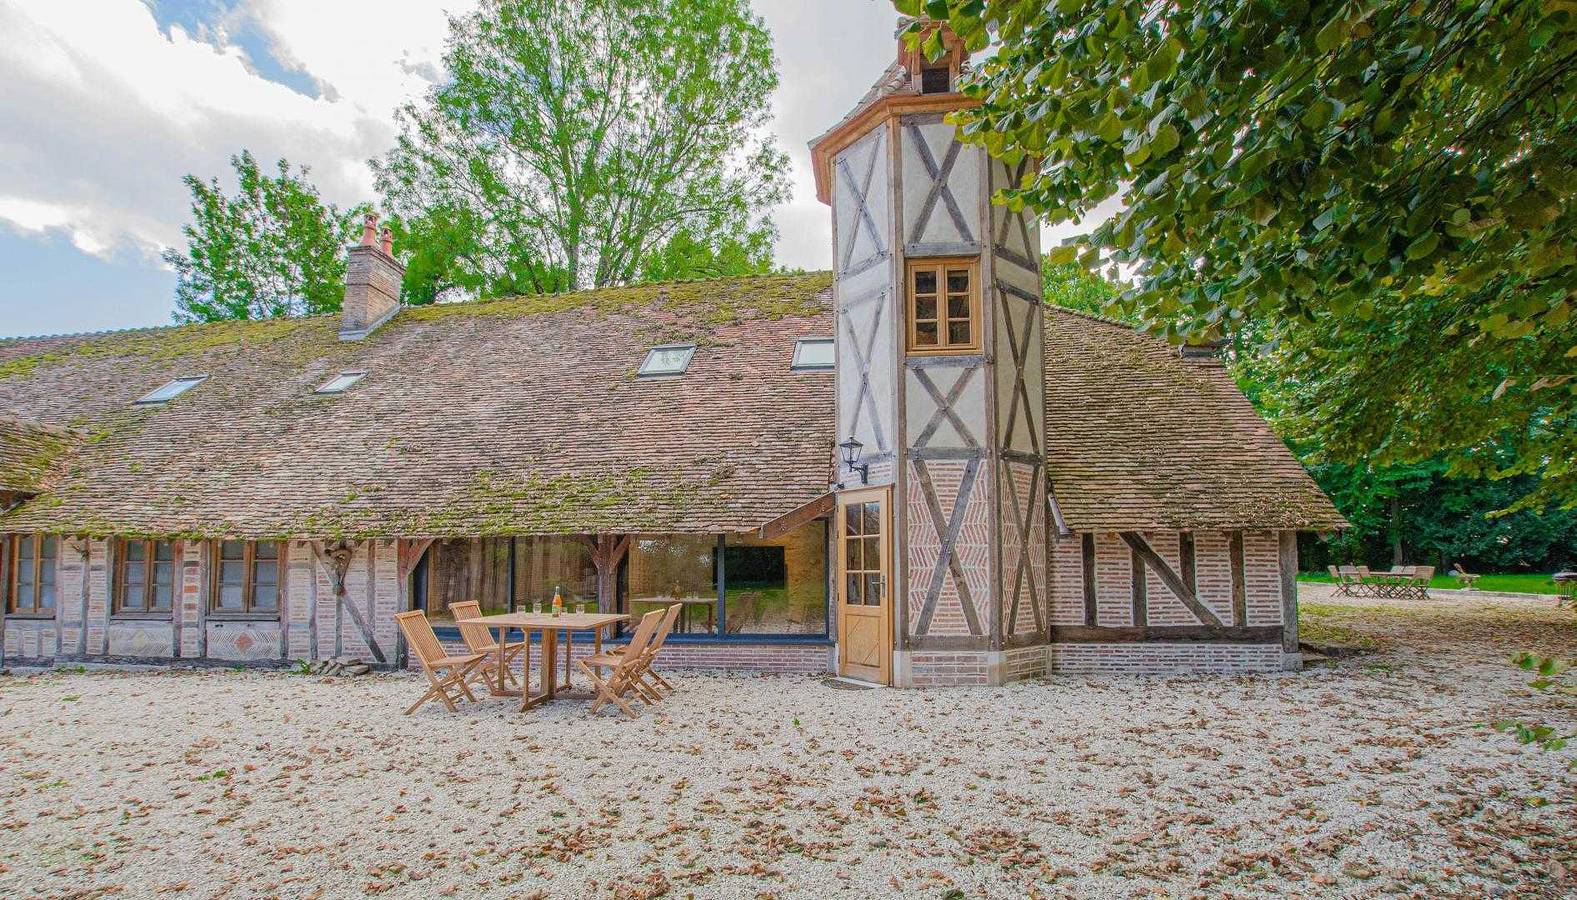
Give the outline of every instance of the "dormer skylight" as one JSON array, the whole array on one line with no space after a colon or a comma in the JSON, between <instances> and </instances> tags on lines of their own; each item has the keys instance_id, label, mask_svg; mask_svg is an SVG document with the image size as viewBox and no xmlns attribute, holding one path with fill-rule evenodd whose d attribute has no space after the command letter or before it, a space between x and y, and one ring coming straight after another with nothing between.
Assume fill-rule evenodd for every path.
<instances>
[{"instance_id":1,"label":"dormer skylight","mask_svg":"<svg viewBox=\"0 0 1577 900\"><path fill-rule=\"evenodd\" d=\"M364 371L345 371L337 375L332 379L318 388L314 393L321 395L341 394L364 378L368 373Z\"/></svg>"},{"instance_id":2,"label":"dormer skylight","mask_svg":"<svg viewBox=\"0 0 1577 900\"><path fill-rule=\"evenodd\" d=\"M791 369L797 371L829 371L835 368L835 355L834 340L830 338L804 338L796 342Z\"/></svg>"},{"instance_id":3,"label":"dormer skylight","mask_svg":"<svg viewBox=\"0 0 1577 900\"><path fill-rule=\"evenodd\" d=\"M160 387L135 401L139 405L147 405L162 404L183 394L208 378L206 375L179 377L171 380Z\"/></svg>"},{"instance_id":4,"label":"dormer skylight","mask_svg":"<svg viewBox=\"0 0 1577 900\"><path fill-rule=\"evenodd\" d=\"M695 344L671 344L658 346L651 349L646 356L638 371L639 377L675 376L685 374L695 351Z\"/></svg>"}]
</instances>

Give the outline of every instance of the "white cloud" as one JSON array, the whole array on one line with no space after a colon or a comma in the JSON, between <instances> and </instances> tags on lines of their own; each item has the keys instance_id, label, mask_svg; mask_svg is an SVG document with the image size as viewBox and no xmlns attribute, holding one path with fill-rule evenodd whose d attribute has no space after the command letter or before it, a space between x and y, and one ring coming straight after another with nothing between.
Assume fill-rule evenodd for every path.
<instances>
[{"instance_id":1,"label":"white cloud","mask_svg":"<svg viewBox=\"0 0 1577 900\"><path fill-rule=\"evenodd\" d=\"M100 255L128 245L153 257L158 249L178 242L189 199L180 178L189 172L208 177L228 173L227 157L245 147L267 162L279 157L313 167L316 181L330 200L348 204L370 197L373 182L364 161L391 143L393 132L388 110L377 108L353 81L336 99L309 97L258 75L241 49L226 40L222 24L197 37L176 26L162 33L151 12L135 0L89 3L78 0L27 0L0 5L0 32L9 36L0 46L0 119L8 122L0 153L0 218L23 230L65 230L80 249ZM381 47L347 44L347 54L386 55ZM384 7L356 4L363 16Z\"/></svg>"},{"instance_id":2,"label":"white cloud","mask_svg":"<svg viewBox=\"0 0 1577 900\"><path fill-rule=\"evenodd\" d=\"M438 78L448 13L464 14L475 0L384 0L362 3L309 0L244 0L193 33L173 25L165 30L140 0L0 0L0 122L0 224L27 234L62 233L84 252L105 257L131 248L155 266L159 249L180 243L190 198L180 180L188 172L229 182L228 157L245 147L266 163L281 157L312 167L313 179L328 200L344 205L374 198L368 159L384 152L394 141L393 111ZM815 198L806 143L847 111L892 58L895 15L888 0L753 0L774 33L782 83L774 105L779 142L790 154L795 184L791 201L774 214L780 229L779 261L804 268L825 268L830 258L829 212ZM237 37L263 35L272 60L317 85L317 98L268 79Z\"/></svg>"}]
</instances>

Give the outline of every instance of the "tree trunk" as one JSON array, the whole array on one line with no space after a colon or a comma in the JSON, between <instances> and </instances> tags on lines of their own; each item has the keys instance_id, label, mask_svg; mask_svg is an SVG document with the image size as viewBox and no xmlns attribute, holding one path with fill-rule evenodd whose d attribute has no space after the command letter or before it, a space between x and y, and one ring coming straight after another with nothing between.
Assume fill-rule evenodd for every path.
<instances>
[{"instance_id":1,"label":"tree trunk","mask_svg":"<svg viewBox=\"0 0 1577 900\"><path fill-rule=\"evenodd\" d=\"M586 538L592 549L592 560L597 573L598 610L603 613L616 613L618 568L628 551L630 540L629 536L607 535Z\"/></svg>"},{"instance_id":2,"label":"tree trunk","mask_svg":"<svg viewBox=\"0 0 1577 900\"><path fill-rule=\"evenodd\" d=\"M1403 550L1402 535L1401 506L1399 497L1392 497L1390 503L1390 528L1392 543L1392 568L1403 566Z\"/></svg>"}]
</instances>

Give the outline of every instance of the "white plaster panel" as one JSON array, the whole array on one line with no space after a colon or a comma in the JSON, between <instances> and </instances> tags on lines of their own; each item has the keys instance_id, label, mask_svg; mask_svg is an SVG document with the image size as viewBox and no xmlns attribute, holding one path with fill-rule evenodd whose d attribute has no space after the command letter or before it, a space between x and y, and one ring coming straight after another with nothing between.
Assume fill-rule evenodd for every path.
<instances>
[{"instance_id":1,"label":"white plaster panel","mask_svg":"<svg viewBox=\"0 0 1577 900\"><path fill-rule=\"evenodd\" d=\"M975 446L985 446L988 432L986 423L988 371L958 367L931 367L922 369L908 368L905 394L906 416L906 432L910 440L917 442L936 414L939 406L920 382L920 371L931 380L939 394L945 399L960 379L967 377L968 382L949 408L967 431ZM924 446L934 448L963 448L971 446L953 419L943 415Z\"/></svg>"},{"instance_id":2,"label":"white plaster panel","mask_svg":"<svg viewBox=\"0 0 1577 900\"><path fill-rule=\"evenodd\" d=\"M173 640L173 623L166 621L111 621L108 628L108 654L115 657L170 658L172 654Z\"/></svg>"},{"instance_id":3,"label":"white plaster panel","mask_svg":"<svg viewBox=\"0 0 1577 900\"><path fill-rule=\"evenodd\" d=\"M942 122L920 122L906 120L900 130L902 173L903 240L905 244L952 244L982 241L980 195L982 149L961 144L949 168L947 158L956 141L956 127ZM935 183L945 178L946 189L929 202ZM956 218L948 208L948 196L960 214ZM932 165L939 171L932 176Z\"/></svg>"},{"instance_id":4,"label":"white plaster panel","mask_svg":"<svg viewBox=\"0 0 1577 900\"><path fill-rule=\"evenodd\" d=\"M835 218L836 249L835 270L840 275L866 266L873 257L891 252L890 164L887 158L886 127L879 127L834 158L833 166L832 204ZM868 221L861 213L862 195L865 212L869 215Z\"/></svg>"},{"instance_id":5,"label":"white plaster panel","mask_svg":"<svg viewBox=\"0 0 1577 900\"><path fill-rule=\"evenodd\" d=\"M280 658L281 625L277 622L210 621L207 624L208 657L212 659L243 661L256 661Z\"/></svg>"}]
</instances>

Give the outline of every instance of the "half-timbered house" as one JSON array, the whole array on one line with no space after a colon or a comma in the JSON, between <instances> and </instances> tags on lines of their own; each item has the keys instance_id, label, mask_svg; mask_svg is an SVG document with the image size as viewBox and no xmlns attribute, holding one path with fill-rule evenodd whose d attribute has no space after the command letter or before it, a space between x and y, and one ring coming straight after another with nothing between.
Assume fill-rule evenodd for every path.
<instances>
[{"instance_id":1,"label":"half-timbered house","mask_svg":"<svg viewBox=\"0 0 1577 900\"><path fill-rule=\"evenodd\" d=\"M671 665L840 674L900 686L997 683L1053 671L1246 672L1296 666L1296 533L1340 527L1340 517L1204 348L1175 348L1117 323L1042 305L1036 222L989 201L1024 173L959 142L943 115L971 101L954 90L965 54L947 34L948 55L935 65L905 50L858 107L812 145L819 194L833 211L834 273L661 284L412 308L397 303L401 265L371 225L350 256L342 315L0 341L0 644L6 664L110 661L277 664L351 654L391 668L406 663L392 615L423 608L445 635L448 604L473 598L492 612L563 597L630 613L681 600L687 612L665 651Z\"/></svg>"}]
</instances>

